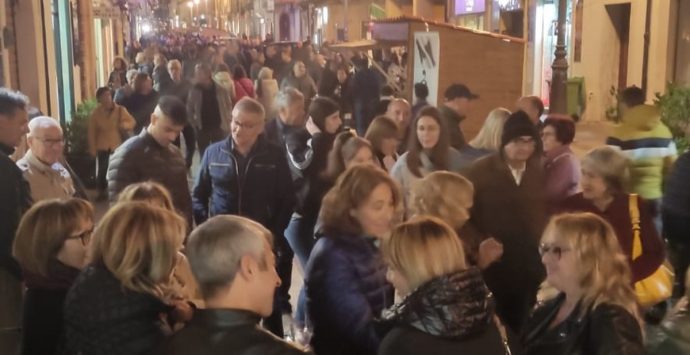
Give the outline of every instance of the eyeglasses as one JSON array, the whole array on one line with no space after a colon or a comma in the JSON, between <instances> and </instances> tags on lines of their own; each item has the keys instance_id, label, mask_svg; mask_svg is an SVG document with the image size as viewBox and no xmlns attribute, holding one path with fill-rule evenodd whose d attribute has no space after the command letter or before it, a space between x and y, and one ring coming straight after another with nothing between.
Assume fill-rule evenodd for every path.
<instances>
[{"instance_id":1,"label":"eyeglasses","mask_svg":"<svg viewBox=\"0 0 690 355\"><path fill-rule=\"evenodd\" d=\"M93 228L88 230L87 230L77 235L67 237L66 239L69 240L76 239L80 239L82 244L85 246L88 245L90 240L93 233Z\"/></svg>"},{"instance_id":2,"label":"eyeglasses","mask_svg":"<svg viewBox=\"0 0 690 355\"><path fill-rule=\"evenodd\" d=\"M542 257L546 255L547 254L553 254L556 258L556 259L560 260L563 253L571 251L571 250L572 249L543 243L539 246L539 252Z\"/></svg>"}]
</instances>

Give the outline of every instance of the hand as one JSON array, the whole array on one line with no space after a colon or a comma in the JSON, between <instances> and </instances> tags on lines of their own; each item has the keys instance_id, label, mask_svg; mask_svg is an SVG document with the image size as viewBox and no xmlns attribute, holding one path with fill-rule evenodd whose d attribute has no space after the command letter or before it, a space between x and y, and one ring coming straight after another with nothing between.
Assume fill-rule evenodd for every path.
<instances>
[{"instance_id":1,"label":"hand","mask_svg":"<svg viewBox=\"0 0 690 355\"><path fill-rule=\"evenodd\" d=\"M312 136L316 134L316 133L320 133L321 131L318 126L314 123L312 118L310 117L309 117L306 123L306 128L307 130Z\"/></svg>"},{"instance_id":2,"label":"hand","mask_svg":"<svg viewBox=\"0 0 690 355\"><path fill-rule=\"evenodd\" d=\"M495 238L491 237L481 242L479 246L478 258L477 262L480 269L485 269L495 262L499 260L502 256L504 251L503 248L503 244L496 240Z\"/></svg>"},{"instance_id":3,"label":"hand","mask_svg":"<svg viewBox=\"0 0 690 355\"><path fill-rule=\"evenodd\" d=\"M194 312L194 308L185 300L179 299L181 300L176 300L171 303L174 308L171 313L172 320L176 323L181 322L188 322L192 319Z\"/></svg>"}]
</instances>

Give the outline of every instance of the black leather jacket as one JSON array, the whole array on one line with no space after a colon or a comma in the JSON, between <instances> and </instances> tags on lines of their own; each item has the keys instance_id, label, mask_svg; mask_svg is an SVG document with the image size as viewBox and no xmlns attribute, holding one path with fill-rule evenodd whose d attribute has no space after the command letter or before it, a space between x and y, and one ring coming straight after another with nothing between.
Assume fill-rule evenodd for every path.
<instances>
[{"instance_id":1,"label":"black leather jacket","mask_svg":"<svg viewBox=\"0 0 690 355\"><path fill-rule=\"evenodd\" d=\"M566 296L562 294L535 310L528 322L523 338L526 355L556 354L563 355L641 355L646 353L643 344L642 333L638 322L632 315L620 306L608 304L602 304L587 311L583 317L580 312L580 306L576 307L568 318L553 328L549 328Z\"/></svg>"},{"instance_id":2,"label":"black leather jacket","mask_svg":"<svg viewBox=\"0 0 690 355\"><path fill-rule=\"evenodd\" d=\"M302 355L306 353L274 336L259 326L260 316L247 311L224 309L201 309L195 311L192 321L183 329L162 343L153 354L158 355L224 355L228 354L243 355Z\"/></svg>"}]
</instances>

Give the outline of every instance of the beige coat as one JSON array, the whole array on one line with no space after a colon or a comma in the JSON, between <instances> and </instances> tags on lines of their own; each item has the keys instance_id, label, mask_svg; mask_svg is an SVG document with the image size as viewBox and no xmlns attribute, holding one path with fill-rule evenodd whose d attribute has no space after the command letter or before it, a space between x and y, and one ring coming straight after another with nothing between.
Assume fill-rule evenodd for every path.
<instances>
[{"instance_id":1,"label":"beige coat","mask_svg":"<svg viewBox=\"0 0 690 355\"><path fill-rule=\"evenodd\" d=\"M17 165L23 173L24 178L28 181L31 191L31 195L34 202L50 199L60 199L73 197L75 193L75 189L72 178L68 170L59 162L49 166L37 159L30 150L17 162Z\"/></svg>"},{"instance_id":2,"label":"beige coat","mask_svg":"<svg viewBox=\"0 0 690 355\"><path fill-rule=\"evenodd\" d=\"M93 111L89 119L88 133L89 149L90 154L95 156L98 151L114 151L122 142L122 136L121 131L126 131L131 132L135 126L136 122L129 112L122 106L115 104L114 109L110 111L100 105Z\"/></svg>"}]
</instances>

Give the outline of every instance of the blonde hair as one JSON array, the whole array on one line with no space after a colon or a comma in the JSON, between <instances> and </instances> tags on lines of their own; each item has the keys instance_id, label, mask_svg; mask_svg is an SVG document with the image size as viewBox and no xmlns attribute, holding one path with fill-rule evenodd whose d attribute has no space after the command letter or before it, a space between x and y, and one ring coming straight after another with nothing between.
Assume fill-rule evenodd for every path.
<instances>
[{"instance_id":1,"label":"blonde hair","mask_svg":"<svg viewBox=\"0 0 690 355\"><path fill-rule=\"evenodd\" d=\"M77 231L82 220L93 221L94 214L92 205L85 200L74 198L68 199L57 199L40 201L32 206L24 215L19 224L13 246L13 254L23 269L32 273L45 276L49 276L52 262L56 261L57 255L67 238Z\"/></svg>"},{"instance_id":2,"label":"blonde hair","mask_svg":"<svg viewBox=\"0 0 690 355\"><path fill-rule=\"evenodd\" d=\"M623 253L612 226L602 218L592 213L574 213L558 215L552 218L547 226L542 238L542 242L548 243L554 240L561 240L572 249L579 274L575 275L582 293L582 317L589 310L603 304L617 305L625 309L639 320L639 314L636 295L632 286L632 279L630 267L627 258Z\"/></svg>"},{"instance_id":3,"label":"blonde hair","mask_svg":"<svg viewBox=\"0 0 690 355\"><path fill-rule=\"evenodd\" d=\"M501 147L501 141L504 125L511 113L510 111L504 108L496 108L489 113L481 129L475 138L468 143L473 147L479 149L484 149L494 151L499 151Z\"/></svg>"},{"instance_id":4,"label":"blonde hair","mask_svg":"<svg viewBox=\"0 0 690 355\"><path fill-rule=\"evenodd\" d=\"M389 238L383 240L382 249L383 256L389 266L400 272L412 289L416 288L432 279L455 272L467 269L465 254L462 244L453 229L443 221L435 217L427 216L421 216L399 225L394 228Z\"/></svg>"},{"instance_id":5,"label":"blonde hair","mask_svg":"<svg viewBox=\"0 0 690 355\"><path fill-rule=\"evenodd\" d=\"M629 181L630 174L629 167L629 161L627 157L623 155L620 151L611 147L605 146L590 150L582 160L581 163L582 168L593 172L602 177L611 193L624 192Z\"/></svg>"},{"instance_id":6,"label":"blonde hair","mask_svg":"<svg viewBox=\"0 0 690 355\"><path fill-rule=\"evenodd\" d=\"M93 264L103 264L122 284L125 288L138 292L147 293L159 298L164 298L173 269L176 264L176 255L182 244L186 228L186 224L183 218L171 211L142 202L126 202L116 204L103 218L94 232L93 241L91 245Z\"/></svg>"},{"instance_id":7,"label":"blonde hair","mask_svg":"<svg viewBox=\"0 0 690 355\"><path fill-rule=\"evenodd\" d=\"M268 80L273 79L273 70L268 67L262 67L259 71L257 75L257 80Z\"/></svg>"},{"instance_id":8,"label":"blonde hair","mask_svg":"<svg viewBox=\"0 0 690 355\"><path fill-rule=\"evenodd\" d=\"M469 210L473 205L474 189L473 185L469 180L458 174L446 171L439 171L429 174L412 185L410 210L413 215L430 215L438 218L449 224L455 231L459 231L470 218ZM479 245L479 240L473 240L473 235L460 235L466 250L474 250Z\"/></svg>"},{"instance_id":9,"label":"blonde hair","mask_svg":"<svg viewBox=\"0 0 690 355\"><path fill-rule=\"evenodd\" d=\"M171 211L175 211L171 196L168 190L162 185L156 182L151 181L147 181L129 185L119 194L117 203L137 201L148 202Z\"/></svg>"}]
</instances>

